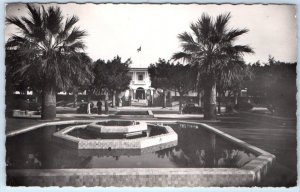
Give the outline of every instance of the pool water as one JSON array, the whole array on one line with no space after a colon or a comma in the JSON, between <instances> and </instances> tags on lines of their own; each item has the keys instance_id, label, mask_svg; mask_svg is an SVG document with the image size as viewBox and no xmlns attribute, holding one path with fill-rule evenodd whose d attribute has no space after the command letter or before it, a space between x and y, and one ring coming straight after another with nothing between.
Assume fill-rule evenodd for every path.
<instances>
[{"instance_id":1,"label":"pool water","mask_svg":"<svg viewBox=\"0 0 300 192\"><path fill-rule=\"evenodd\" d=\"M120 150L116 151L100 150L76 150L66 147L53 141L52 134L70 125L58 126L52 126L44 127L28 132L7 138L6 143L6 163L7 169L52 169L75 168L203 168L224 167L228 168L241 167L248 162L256 157L254 154L215 134L210 132L204 128L179 124L169 124L178 135L178 142L177 146L163 147L164 148L155 147L138 150Z\"/></svg>"},{"instance_id":2,"label":"pool water","mask_svg":"<svg viewBox=\"0 0 300 192\"><path fill-rule=\"evenodd\" d=\"M149 115L148 111L119 111L115 114L118 115Z\"/></svg>"}]
</instances>

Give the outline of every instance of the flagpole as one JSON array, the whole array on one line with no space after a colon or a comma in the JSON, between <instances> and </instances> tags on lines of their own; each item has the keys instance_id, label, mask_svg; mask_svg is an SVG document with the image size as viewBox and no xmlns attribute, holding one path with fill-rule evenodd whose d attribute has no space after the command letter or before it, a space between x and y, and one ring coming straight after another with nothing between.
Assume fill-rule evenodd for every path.
<instances>
[{"instance_id":1,"label":"flagpole","mask_svg":"<svg viewBox=\"0 0 300 192\"><path fill-rule=\"evenodd\" d=\"M140 56L140 60L139 65L141 69L141 52L143 51L139 51Z\"/></svg>"},{"instance_id":2,"label":"flagpole","mask_svg":"<svg viewBox=\"0 0 300 192\"><path fill-rule=\"evenodd\" d=\"M138 67L141 68L141 54L142 50L141 49L141 45L137 50L139 54L139 63Z\"/></svg>"}]
</instances>

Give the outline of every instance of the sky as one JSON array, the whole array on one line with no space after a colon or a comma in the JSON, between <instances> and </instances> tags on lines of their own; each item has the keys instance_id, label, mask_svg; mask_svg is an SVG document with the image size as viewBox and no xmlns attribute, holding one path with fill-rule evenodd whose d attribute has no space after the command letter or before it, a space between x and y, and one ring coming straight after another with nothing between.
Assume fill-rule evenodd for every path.
<instances>
[{"instance_id":1,"label":"sky","mask_svg":"<svg viewBox=\"0 0 300 192\"><path fill-rule=\"evenodd\" d=\"M79 17L79 21L76 25L87 32L88 35L83 39L87 47L84 51L94 60L101 59L108 60L119 54L124 61L130 57L132 61L132 67L148 67L151 63L155 63L159 58L170 59L175 52L181 51L180 42L177 35L185 31L190 32L190 24L197 21L204 12L214 17L220 14L231 12L232 17L229 24L229 28L246 28L250 31L237 39L236 44L246 44L253 48L254 54L244 56L245 63L253 63L259 60L263 63L268 61L269 55L273 56L277 60L285 62L296 62L297 58L297 36L296 7L291 5L232 5L228 4L218 5L181 4L177 5L165 4L160 5L156 4L71 4L57 4L61 9L64 15L68 17L75 15ZM24 4L8 4L6 7L6 16L26 16L28 11ZM5 27L5 42L13 34L18 32L14 26L10 25ZM141 46L141 52L136 51Z\"/></svg>"}]
</instances>

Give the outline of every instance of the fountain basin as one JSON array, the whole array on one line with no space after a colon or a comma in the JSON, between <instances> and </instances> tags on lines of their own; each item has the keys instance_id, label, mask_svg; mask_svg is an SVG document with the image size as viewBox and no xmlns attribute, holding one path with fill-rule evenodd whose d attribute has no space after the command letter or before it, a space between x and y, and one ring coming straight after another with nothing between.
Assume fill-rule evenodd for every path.
<instances>
[{"instance_id":1,"label":"fountain basin","mask_svg":"<svg viewBox=\"0 0 300 192\"><path fill-rule=\"evenodd\" d=\"M116 150L116 153L105 153L99 149L104 157L96 158L93 152L86 150L73 150L79 152L78 157L68 154L68 149L65 150L59 145L51 150L44 145L57 138L53 137L50 127L40 128L44 126L80 123L89 123L94 121L81 120L71 121L44 123L38 126L29 127L23 130L18 130L7 134L8 146L8 151L13 151L6 156L11 157L7 162L10 166L10 160L16 161L14 166L7 168L7 185L22 186L96 186L109 187L107 186L122 187L126 186L135 187L143 186L146 187L198 187L200 186L205 187L212 186L216 187L235 186L254 186L258 184L263 176L269 171L274 160L275 156L254 146L248 144L212 127L202 123L180 122L175 123L179 128L169 124L179 136L178 145L179 151L175 148L170 151L174 151L175 157L186 157L176 155L178 152L182 152L182 147L191 154L187 156L199 155L194 148L198 148L197 143L203 143L207 137L209 144L209 149L214 146L226 147L230 143L238 146L245 150L253 152L255 156L247 162L238 167L199 167L195 166L189 167L164 167L163 159L165 152L158 152L159 157L153 160L150 153L143 160L147 162L140 167L138 163L142 162L143 156L131 157L137 159L137 164L118 167L120 161L128 162L127 151L124 155ZM43 157L48 157L41 168L29 167L24 163L21 165L19 159L24 159L23 154L27 156L28 153L35 154L33 148L38 148ZM203 131L208 131L209 135L212 134L223 139L218 141L219 145L215 145L213 141L209 141L210 137L202 132ZM89 162L81 161L85 157L96 164L99 160L98 166L91 167ZM105 155L114 155L121 156L119 160L113 161ZM173 158L166 165L174 165ZM195 135L195 131L202 131L200 135ZM190 139L193 136L201 138L196 140ZM38 128L38 133L35 134L33 130ZM195 130L189 134L185 136L190 130ZM30 143L30 147L26 147L26 143ZM17 149L21 153L14 153ZM78 167L74 165L77 161ZM206 149L205 144L202 149ZM43 136L42 138L34 136ZM34 156L39 158L38 154ZM148 165L152 162L152 166ZM26 149L31 151L26 152ZM111 162L112 166L108 165Z\"/></svg>"},{"instance_id":2,"label":"fountain basin","mask_svg":"<svg viewBox=\"0 0 300 192\"><path fill-rule=\"evenodd\" d=\"M153 128L154 129L159 129L165 133L152 136L146 136L138 138L128 139L86 139L72 136L67 133L77 129L84 129L90 127L85 125L71 126L54 133L53 136L55 140L60 143L76 149L106 149L110 150L115 149L138 149L167 144L170 143L177 143L178 137L171 127L167 126L153 125L146 125L149 129Z\"/></svg>"},{"instance_id":3,"label":"fountain basin","mask_svg":"<svg viewBox=\"0 0 300 192\"><path fill-rule=\"evenodd\" d=\"M129 121L114 121L110 120L112 121L107 121L95 122L88 125L87 126L87 130L100 133L129 133L136 132L147 131L147 125L145 122Z\"/></svg>"}]
</instances>

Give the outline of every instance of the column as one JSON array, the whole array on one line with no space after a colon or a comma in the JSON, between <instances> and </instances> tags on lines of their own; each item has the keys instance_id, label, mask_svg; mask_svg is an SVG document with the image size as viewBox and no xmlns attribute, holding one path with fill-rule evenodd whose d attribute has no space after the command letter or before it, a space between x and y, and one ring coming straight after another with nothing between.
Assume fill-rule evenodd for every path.
<instances>
[{"instance_id":1,"label":"column","mask_svg":"<svg viewBox=\"0 0 300 192\"><path fill-rule=\"evenodd\" d=\"M133 89L133 99L136 99L136 89Z\"/></svg>"}]
</instances>

